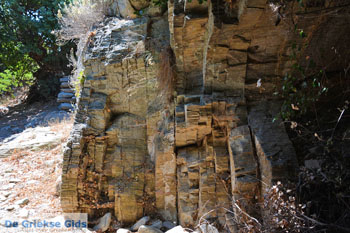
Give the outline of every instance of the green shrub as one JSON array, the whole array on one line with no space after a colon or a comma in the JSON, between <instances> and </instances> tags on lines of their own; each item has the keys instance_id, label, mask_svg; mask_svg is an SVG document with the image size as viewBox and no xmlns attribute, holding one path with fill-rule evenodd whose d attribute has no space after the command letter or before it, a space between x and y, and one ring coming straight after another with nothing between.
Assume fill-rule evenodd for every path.
<instances>
[{"instance_id":1,"label":"green shrub","mask_svg":"<svg viewBox=\"0 0 350 233\"><path fill-rule=\"evenodd\" d=\"M0 73L0 94L6 92L11 93L13 88L28 85L30 86L34 83L35 79L33 76L33 72L37 71L38 67L34 61L27 55L25 55L22 60L18 61L16 65L11 65L7 66L5 70L1 72Z\"/></svg>"},{"instance_id":2,"label":"green shrub","mask_svg":"<svg viewBox=\"0 0 350 233\"><path fill-rule=\"evenodd\" d=\"M319 99L322 95L326 93L328 89L324 81L325 71L317 68L315 62L310 57L306 56L306 65L301 65L301 59L302 55L305 56L302 51L309 45L303 41L306 36L304 31L300 29L296 31L302 42L298 43L294 41L291 46L292 52L289 59L293 62L290 72L286 73L283 79L281 91L274 94L280 94L284 100L280 114L283 120L289 120L300 117L309 111Z\"/></svg>"}]
</instances>

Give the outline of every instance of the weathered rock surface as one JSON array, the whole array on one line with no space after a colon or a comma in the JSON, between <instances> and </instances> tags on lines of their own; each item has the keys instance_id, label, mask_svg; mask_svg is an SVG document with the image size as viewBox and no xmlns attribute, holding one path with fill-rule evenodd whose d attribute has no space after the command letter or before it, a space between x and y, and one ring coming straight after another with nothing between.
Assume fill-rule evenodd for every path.
<instances>
[{"instance_id":1,"label":"weathered rock surface","mask_svg":"<svg viewBox=\"0 0 350 233\"><path fill-rule=\"evenodd\" d=\"M118 229L116 233L131 233L131 231L127 229L119 228L121 229Z\"/></svg>"},{"instance_id":2,"label":"weathered rock surface","mask_svg":"<svg viewBox=\"0 0 350 233\"><path fill-rule=\"evenodd\" d=\"M138 230L140 226L145 225L150 219L150 217L148 216L144 216L146 217L143 217L139 220L130 228L132 231L136 231Z\"/></svg>"},{"instance_id":3,"label":"weathered rock surface","mask_svg":"<svg viewBox=\"0 0 350 233\"><path fill-rule=\"evenodd\" d=\"M21 133L17 135L13 135L13 136L3 141L0 145L0 157L6 157L12 154L16 149L17 151L24 150L28 150L35 151L40 149L54 147L61 143L62 134L52 131L50 127L38 127L34 128L28 128Z\"/></svg>"},{"instance_id":4,"label":"weathered rock surface","mask_svg":"<svg viewBox=\"0 0 350 233\"><path fill-rule=\"evenodd\" d=\"M23 206L29 203L29 199L25 198L23 199L22 199L16 202L15 204L21 206Z\"/></svg>"},{"instance_id":5,"label":"weathered rock surface","mask_svg":"<svg viewBox=\"0 0 350 233\"><path fill-rule=\"evenodd\" d=\"M219 233L218 229L213 226L214 225L206 224L201 224L195 232L202 233Z\"/></svg>"},{"instance_id":6,"label":"weathered rock surface","mask_svg":"<svg viewBox=\"0 0 350 233\"><path fill-rule=\"evenodd\" d=\"M138 10L148 5L147 1L118 1L115 7L119 7L119 14L125 19L109 18L96 31L96 35L89 45L85 58L86 78L78 104L78 110L73 131L64 153L61 200L63 209L67 211L84 211L97 218L102 213L113 212L117 219L124 224L132 224L145 215L159 214L164 220L179 223L185 227L197 225L201 217L217 221L222 227L227 226L233 232L238 230L228 209L235 212L231 200L238 201L239 208L253 216L260 216L260 210L256 210L255 204L261 200L267 186L278 180L292 179L296 168L295 152L283 126L279 120L272 122L281 107L277 97L272 95L281 82L281 78L290 67L287 58L290 54L289 46L294 37L291 33L289 22L283 21L277 28L272 20L275 16L265 0L236 0L230 7L222 1L187 2L174 0L168 2L168 17L145 17L135 18L130 12L131 7ZM167 84L170 80L163 70L174 70L176 77L174 85L175 96L169 101L158 89L164 89L157 80L165 79ZM161 52L168 50L170 45L175 60L168 67L159 58ZM300 21L310 33L316 30L319 25L312 26L313 22L300 17ZM172 228L169 232L181 232L186 230Z\"/></svg>"},{"instance_id":7,"label":"weathered rock surface","mask_svg":"<svg viewBox=\"0 0 350 233\"><path fill-rule=\"evenodd\" d=\"M119 228L121 229L118 229L116 233L131 233L131 231L127 229Z\"/></svg>"},{"instance_id":8,"label":"weathered rock surface","mask_svg":"<svg viewBox=\"0 0 350 233\"><path fill-rule=\"evenodd\" d=\"M163 227L167 229L171 229L175 227L176 225L173 223L169 221L164 221L162 225Z\"/></svg>"},{"instance_id":9,"label":"weathered rock surface","mask_svg":"<svg viewBox=\"0 0 350 233\"><path fill-rule=\"evenodd\" d=\"M158 229L151 226L147 226L143 225L139 227L138 232L139 233L163 233L162 231Z\"/></svg>"},{"instance_id":10,"label":"weathered rock surface","mask_svg":"<svg viewBox=\"0 0 350 233\"><path fill-rule=\"evenodd\" d=\"M99 231L104 232L108 229L111 223L112 218L112 214L111 213L107 213L102 217L100 218L98 222L99 222L98 225L97 225L93 228L95 231Z\"/></svg>"},{"instance_id":11,"label":"weathered rock surface","mask_svg":"<svg viewBox=\"0 0 350 233\"><path fill-rule=\"evenodd\" d=\"M177 226L165 232L168 233L188 233L188 231L187 231L181 226Z\"/></svg>"}]
</instances>

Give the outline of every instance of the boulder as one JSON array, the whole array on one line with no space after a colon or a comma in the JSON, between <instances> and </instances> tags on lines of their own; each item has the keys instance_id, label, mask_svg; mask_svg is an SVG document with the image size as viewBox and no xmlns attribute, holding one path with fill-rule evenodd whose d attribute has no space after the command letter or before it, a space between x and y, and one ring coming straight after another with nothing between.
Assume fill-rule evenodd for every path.
<instances>
[{"instance_id":1,"label":"boulder","mask_svg":"<svg viewBox=\"0 0 350 233\"><path fill-rule=\"evenodd\" d=\"M62 88L61 91L63 92L67 92L65 93L69 92L67 93L73 93L76 91L74 89L70 88Z\"/></svg>"},{"instance_id":2,"label":"boulder","mask_svg":"<svg viewBox=\"0 0 350 233\"><path fill-rule=\"evenodd\" d=\"M96 225L93 229L93 230L103 232L107 231L111 223L112 218L112 214L110 213L106 213L105 215L98 220L98 225Z\"/></svg>"},{"instance_id":3,"label":"boulder","mask_svg":"<svg viewBox=\"0 0 350 233\"><path fill-rule=\"evenodd\" d=\"M141 225L145 225L150 219L150 217L149 216L145 216L143 217L136 222L131 228L131 231L137 231Z\"/></svg>"},{"instance_id":4,"label":"boulder","mask_svg":"<svg viewBox=\"0 0 350 233\"><path fill-rule=\"evenodd\" d=\"M132 5L135 10L140 10L144 8L149 6L150 5L150 1L146 0L130 0L131 5Z\"/></svg>"},{"instance_id":5,"label":"boulder","mask_svg":"<svg viewBox=\"0 0 350 233\"><path fill-rule=\"evenodd\" d=\"M149 226L147 226L143 225L139 227L138 232L139 233L163 233L162 231L156 228Z\"/></svg>"},{"instance_id":6,"label":"boulder","mask_svg":"<svg viewBox=\"0 0 350 233\"><path fill-rule=\"evenodd\" d=\"M59 105L59 109L62 110L72 110L75 108L71 105L73 104L67 103L62 103Z\"/></svg>"},{"instance_id":7,"label":"boulder","mask_svg":"<svg viewBox=\"0 0 350 233\"><path fill-rule=\"evenodd\" d=\"M117 230L116 233L132 233L130 230L122 228L121 228Z\"/></svg>"},{"instance_id":8,"label":"boulder","mask_svg":"<svg viewBox=\"0 0 350 233\"><path fill-rule=\"evenodd\" d=\"M69 82L69 77L63 77L61 78L60 79L61 84L63 82Z\"/></svg>"},{"instance_id":9,"label":"boulder","mask_svg":"<svg viewBox=\"0 0 350 233\"><path fill-rule=\"evenodd\" d=\"M161 220L156 220L152 222L151 226L155 228L160 229L161 228L163 224Z\"/></svg>"},{"instance_id":10,"label":"boulder","mask_svg":"<svg viewBox=\"0 0 350 233\"><path fill-rule=\"evenodd\" d=\"M70 88L70 86L68 82L62 82L60 86L62 88Z\"/></svg>"},{"instance_id":11,"label":"boulder","mask_svg":"<svg viewBox=\"0 0 350 233\"><path fill-rule=\"evenodd\" d=\"M133 19L137 17L135 13L134 14L135 10L129 1L130 0L117 0L115 5L113 5L117 8L114 11L122 17L126 19Z\"/></svg>"},{"instance_id":12,"label":"boulder","mask_svg":"<svg viewBox=\"0 0 350 233\"><path fill-rule=\"evenodd\" d=\"M201 224L198 229L197 228L198 233L219 233L219 231L213 226L209 224Z\"/></svg>"},{"instance_id":13,"label":"boulder","mask_svg":"<svg viewBox=\"0 0 350 233\"><path fill-rule=\"evenodd\" d=\"M165 232L168 233L189 233L189 232L185 230L182 226L178 225L180 226L177 226Z\"/></svg>"},{"instance_id":14,"label":"boulder","mask_svg":"<svg viewBox=\"0 0 350 233\"><path fill-rule=\"evenodd\" d=\"M169 221L164 221L162 225L163 227L167 229L171 229L175 227L176 225L173 223Z\"/></svg>"},{"instance_id":15,"label":"boulder","mask_svg":"<svg viewBox=\"0 0 350 233\"><path fill-rule=\"evenodd\" d=\"M73 93L67 92L61 92L58 94L58 98L71 98L75 95Z\"/></svg>"},{"instance_id":16,"label":"boulder","mask_svg":"<svg viewBox=\"0 0 350 233\"><path fill-rule=\"evenodd\" d=\"M72 98L58 98L57 101L59 103L70 103L74 102Z\"/></svg>"},{"instance_id":17,"label":"boulder","mask_svg":"<svg viewBox=\"0 0 350 233\"><path fill-rule=\"evenodd\" d=\"M23 206L29 203L29 199L25 198L23 199L22 199L18 201L15 202L16 205Z\"/></svg>"}]
</instances>

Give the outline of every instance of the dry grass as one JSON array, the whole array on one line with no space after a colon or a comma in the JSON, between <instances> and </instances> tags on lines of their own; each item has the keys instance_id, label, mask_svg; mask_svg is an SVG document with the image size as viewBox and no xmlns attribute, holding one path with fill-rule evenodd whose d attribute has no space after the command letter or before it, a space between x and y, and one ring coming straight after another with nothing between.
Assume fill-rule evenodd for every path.
<instances>
[{"instance_id":1,"label":"dry grass","mask_svg":"<svg viewBox=\"0 0 350 233\"><path fill-rule=\"evenodd\" d=\"M74 119L74 114L70 115L70 118L67 118L61 121L57 120L49 122L48 126L52 129L49 129L53 132L59 132L63 134L62 139L61 137L62 142L65 142L68 138L73 125Z\"/></svg>"},{"instance_id":2,"label":"dry grass","mask_svg":"<svg viewBox=\"0 0 350 233\"><path fill-rule=\"evenodd\" d=\"M89 0L74 0L70 3L65 5L63 9L58 14L58 19L61 29L57 33L61 41L64 42L72 40L80 40L90 32L95 24L101 22L104 18L106 14L108 7L108 1L102 0L97 0L93 1Z\"/></svg>"},{"instance_id":3,"label":"dry grass","mask_svg":"<svg viewBox=\"0 0 350 233\"><path fill-rule=\"evenodd\" d=\"M162 92L163 96L164 94L169 102L172 98L175 90L175 82L176 78L175 67L175 60L174 55L172 50L170 47L163 49L159 57L160 62L159 65L159 72L157 77L159 86L159 88Z\"/></svg>"},{"instance_id":4,"label":"dry grass","mask_svg":"<svg viewBox=\"0 0 350 233\"><path fill-rule=\"evenodd\" d=\"M96 32L93 31L93 27L102 21L105 17L109 8L110 0L72 0L69 4L65 4L61 11L58 14L58 21L61 28L56 33L59 42L63 44L69 41L74 41L77 45L77 51L74 53L72 49L69 57L68 57L72 71L71 83L74 85L78 94L81 87L79 77L84 73L84 66L82 60L82 58L86 48L94 36Z\"/></svg>"},{"instance_id":5,"label":"dry grass","mask_svg":"<svg viewBox=\"0 0 350 233\"><path fill-rule=\"evenodd\" d=\"M0 182L1 185L9 185L12 179L17 179L18 181L14 187L8 190L11 194L7 199L5 203L0 203L0 208L14 205L16 201L26 198L29 199L29 203L21 208L29 210L30 216L36 216L34 217L44 216L48 213L57 215L63 212L62 211L60 206L59 197L56 188L58 178L61 176L62 162L62 148L70 133L73 123L73 117L60 121L51 122L49 125L51 131L63 134L61 140L61 144L51 149L44 149L40 151L14 151L12 155L6 158L0 159L0 168L2 172ZM12 214L16 214L16 209L11 211Z\"/></svg>"}]
</instances>

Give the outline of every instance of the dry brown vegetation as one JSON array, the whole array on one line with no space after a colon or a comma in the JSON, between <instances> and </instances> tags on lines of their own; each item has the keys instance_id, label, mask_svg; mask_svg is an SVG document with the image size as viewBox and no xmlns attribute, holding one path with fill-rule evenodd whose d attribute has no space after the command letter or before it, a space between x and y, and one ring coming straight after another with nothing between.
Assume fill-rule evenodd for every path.
<instances>
[{"instance_id":1,"label":"dry brown vegetation","mask_svg":"<svg viewBox=\"0 0 350 233\"><path fill-rule=\"evenodd\" d=\"M6 158L0 159L0 169L6 175L0 185L6 185L10 184L11 180L16 179L17 181L16 185L10 190L11 194L6 202L6 206L14 205L16 201L26 198L29 199L28 204L22 207L30 211L31 215L35 214L35 217L44 216L48 213L53 214L58 214L62 212L59 200L59 196L56 189L57 181L61 175L62 163L62 148L70 133L73 123L73 116L69 119L49 123L50 131L63 133L63 137L61 139L61 144L53 148L47 148L40 151L14 151L12 155Z\"/></svg>"}]
</instances>

